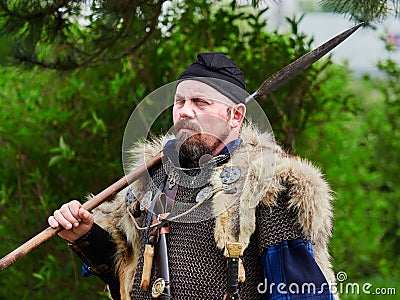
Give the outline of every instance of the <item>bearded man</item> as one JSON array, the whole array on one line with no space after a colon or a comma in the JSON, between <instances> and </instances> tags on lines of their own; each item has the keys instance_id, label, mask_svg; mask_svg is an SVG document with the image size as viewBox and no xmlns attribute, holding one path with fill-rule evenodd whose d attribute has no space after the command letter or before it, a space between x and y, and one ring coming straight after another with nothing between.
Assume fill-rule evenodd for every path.
<instances>
[{"instance_id":1,"label":"bearded man","mask_svg":"<svg viewBox=\"0 0 400 300\"><path fill-rule=\"evenodd\" d=\"M261 132L252 122L244 122L248 96L242 71L222 53L200 53L196 61L182 73L176 87L173 108L174 136L165 136L139 146L132 150L135 161L133 168L162 151L164 155L163 163L149 171L148 175L139 180L91 213L83 209L78 201L74 200L64 205L49 218L49 226L65 228L59 234L84 261L84 273L97 275L107 284L113 299L249 299L339 299L330 290L335 281L327 248L332 229L331 190L320 172L307 161L286 153L275 143L271 133Z\"/></svg>"}]
</instances>

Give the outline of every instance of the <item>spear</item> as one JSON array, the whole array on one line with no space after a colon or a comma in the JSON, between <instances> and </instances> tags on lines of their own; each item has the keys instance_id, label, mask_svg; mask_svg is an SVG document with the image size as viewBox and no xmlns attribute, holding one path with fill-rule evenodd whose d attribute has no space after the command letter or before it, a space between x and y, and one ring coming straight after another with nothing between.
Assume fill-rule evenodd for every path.
<instances>
[{"instance_id":1,"label":"spear","mask_svg":"<svg viewBox=\"0 0 400 300\"><path fill-rule=\"evenodd\" d=\"M255 92L246 99L246 103L252 99L269 94L287 82L292 79L342 42L365 23L360 23L336 36L310 52L297 59L296 60L265 80ZM162 152L160 154L151 159L144 164L116 182L82 205L84 209L89 211L95 208L114 195L145 174L145 172L160 163L162 158ZM54 229L50 227L44 230L23 244L0 260L0 272L16 261L24 256L61 231L61 227Z\"/></svg>"}]
</instances>

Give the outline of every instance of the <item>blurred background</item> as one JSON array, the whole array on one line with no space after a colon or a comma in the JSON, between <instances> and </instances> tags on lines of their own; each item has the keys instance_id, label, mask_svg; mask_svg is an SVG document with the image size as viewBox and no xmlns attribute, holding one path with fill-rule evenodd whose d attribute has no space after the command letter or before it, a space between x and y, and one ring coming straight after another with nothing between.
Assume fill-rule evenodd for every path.
<instances>
[{"instance_id":1,"label":"blurred background","mask_svg":"<svg viewBox=\"0 0 400 300\"><path fill-rule=\"evenodd\" d=\"M341 0L311 1L183 1L133 1L129 0L87 1L5 1L0 1L0 252L2 257L48 226L47 217L62 204L72 199L84 200L89 193L98 193L123 175L121 158L122 140L126 124L136 105L153 90L174 80L195 59L198 52L217 51L226 53L244 72L249 93L254 92L266 78L325 41L362 20L368 22L368 26L361 28L328 55L272 94L259 100L273 128L276 140L289 152L307 158L323 170L335 193L335 226L330 246L335 273L344 272L347 279L337 286L344 299L398 299L399 296L381 295L400 293L400 213L398 168L400 147L400 38L399 1L347 1ZM0 299L107 299L104 285L98 278L81 278L81 263L62 240L56 236L0 273ZM170 113L166 111L153 126L153 134L165 133L172 124ZM361 290L345 290L345 283L357 283ZM362 290L363 284L372 284L367 292Z\"/></svg>"}]
</instances>

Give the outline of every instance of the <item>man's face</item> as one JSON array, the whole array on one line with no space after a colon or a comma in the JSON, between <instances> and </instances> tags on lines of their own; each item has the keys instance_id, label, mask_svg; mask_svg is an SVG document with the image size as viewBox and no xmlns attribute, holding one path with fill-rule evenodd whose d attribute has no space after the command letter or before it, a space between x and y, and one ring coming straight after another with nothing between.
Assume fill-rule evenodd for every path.
<instances>
[{"instance_id":1,"label":"man's face","mask_svg":"<svg viewBox=\"0 0 400 300\"><path fill-rule=\"evenodd\" d=\"M175 96L173 111L174 133L175 133L177 149L181 155L194 161L198 161L202 156L207 154L212 155L218 150L220 151L226 143L232 129L230 125L233 102L225 96L213 88L201 82L193 80L185 80L178 85Z\"/></svg>"}]
</instances>

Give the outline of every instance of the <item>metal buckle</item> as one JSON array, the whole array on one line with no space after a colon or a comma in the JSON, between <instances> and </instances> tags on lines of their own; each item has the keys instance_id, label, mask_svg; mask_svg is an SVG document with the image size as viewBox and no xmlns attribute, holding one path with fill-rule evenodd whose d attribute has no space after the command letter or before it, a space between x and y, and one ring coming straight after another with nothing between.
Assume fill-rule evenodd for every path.
<instances>
[{"instance_id":1,"label":"metal buckle","mask_svg":"<svg viewBox=\"0 0 400 300\"><path fill-rule=\"evenodd\" d=\"M226 245L226 249L228 250L229 258L239 258L241 254L243 248L243 244L240 242L227 242Z\"/></svg>"}]
</instances>

